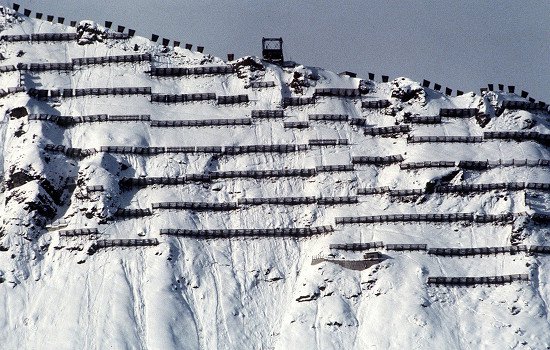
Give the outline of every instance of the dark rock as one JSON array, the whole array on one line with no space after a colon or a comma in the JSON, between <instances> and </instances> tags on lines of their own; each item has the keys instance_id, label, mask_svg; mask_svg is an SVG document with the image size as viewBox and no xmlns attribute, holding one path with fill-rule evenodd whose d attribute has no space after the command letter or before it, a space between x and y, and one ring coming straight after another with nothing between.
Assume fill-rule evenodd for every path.
<instances>
[{"instance_id":1,"label":"dark rock","mask_svg":"<svg viewBox=\"0 0 550 350\"><path fill-rule=\"evenodd\" d=\"M10 111L10 117L13 119L18 119L24 117L28 115L28 109L27 111L26 107L17 107L19 108L15 108Z\"/></svg>"}]
</instances>

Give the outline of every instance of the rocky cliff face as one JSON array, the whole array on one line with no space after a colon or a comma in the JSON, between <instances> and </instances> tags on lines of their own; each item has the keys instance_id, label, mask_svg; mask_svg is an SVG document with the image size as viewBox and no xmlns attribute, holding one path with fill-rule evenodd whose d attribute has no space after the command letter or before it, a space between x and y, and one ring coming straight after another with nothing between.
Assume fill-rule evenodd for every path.
<instances>
[{"instance_id":1,"label":"rocky cliff face","mask_svg":"<svg viewBox=\"0 0 550 350\"><path fill-rule=\"evenodd\" d=\"M73 28L34 19L3 9L1 52L5 58L0 78L4 92L1 97L2 221L0 244L0 333L4 348L257 349L471 348L487 347L544 348L550 343L547 302L550 293L544 248L547 244L548 182L548 110L513 94L498 91L449 97L403 77L382 84L301 65L281 67L250 56L230 62L180 48L161 48L140 37L110 38L108 30L86 20ZM483 277L523 275L520 281L456 285L428 283L430 277ZM511 247L484 253L437 254L429 248ZM38 42L28 36L36 33L79 34L77 39ZM247 102L237 97L229 104L218 103L218 97L247 95ZM380 252L375 265L363 261L366 252ZM333 244L363 243L351 250L329 248ZM97 58L85 64L75 58ZM384 242L369 250L368 242Z\"/></svg>"}]
</instances>

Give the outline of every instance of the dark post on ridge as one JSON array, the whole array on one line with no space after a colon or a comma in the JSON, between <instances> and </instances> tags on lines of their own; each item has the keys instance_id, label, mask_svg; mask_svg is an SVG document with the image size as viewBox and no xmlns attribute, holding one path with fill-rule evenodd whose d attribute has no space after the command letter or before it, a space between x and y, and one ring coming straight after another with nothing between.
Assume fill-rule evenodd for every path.
<instances>
[{"instance_id":1,"label":"dark post on ridge","mask_svg":"<svg viewBox=\"0 0 550 350\"><path fill-rule=\"evenodd\" d=\"M262 37L262 55L264 60L272 62L277 64L281 64L284 62L283 51L283 38L268 38Z\"/></svg>"}]
</instances>

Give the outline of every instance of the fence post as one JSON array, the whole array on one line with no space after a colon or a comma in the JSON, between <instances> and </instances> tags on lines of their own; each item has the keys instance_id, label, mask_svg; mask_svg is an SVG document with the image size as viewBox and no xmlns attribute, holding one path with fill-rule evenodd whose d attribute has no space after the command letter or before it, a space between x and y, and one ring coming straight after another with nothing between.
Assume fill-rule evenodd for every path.
<instances>
[{"instance_id":1,"label":"fence post","mask_svg":"<svg viewBox=\"0 0 550 350\"><path fill-rule=\"evenodd\" d=\"M523 90L521 92L521 97L523 98L527 98L529 93Z\"/></svg>"},{"instance_id":2,"label":"fence post","mask_svg":"<svg viewBox=\"0 0 550 350\"><path fill-rule=\"evenodd\" d=\"M423 79L422 87L423 86L425 88L429 88L430 84L430 81Z\"/></svg>"},{"instance_id":3,"label":"fence post","mask_svg":"<svg viewBox=\"0 0 550 350\"><path fill-rule=\"evenodd\" d=\"M110 21L105 21L105 27L107 28L111 28L112 24L112 22Z\"/></svg>"}]
</instances>

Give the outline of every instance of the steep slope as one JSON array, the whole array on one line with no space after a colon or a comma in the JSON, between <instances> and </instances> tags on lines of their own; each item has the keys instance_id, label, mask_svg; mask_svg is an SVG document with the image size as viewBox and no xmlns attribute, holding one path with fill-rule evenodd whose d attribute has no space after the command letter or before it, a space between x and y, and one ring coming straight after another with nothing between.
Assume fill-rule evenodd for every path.
<instances>
[{"instance_id":1,"label":"steep slope","mask_svg":"<svg viewBox=\"0 0 550 350\"><path fill-rule=\"evenodd\" d=\"M33 19L3 8L1 51L5 68L0 75L2 88L20 87L1 96L2 122L3 205L0 263L0 334L4 348L227 349L504 348L545 348L549 345L547 255L524 251L460 257L434 254L425 250L397 251L387 244L424 244L430 248L547 246L549 109L532 105L519 96L501 91L450 97L402 77L386 83L358 79L303 65L278 66L250 56L230 62L180 48L162 48L141 37L113 38L106 29L84 20L76 29ZM361 260L364 252L328 248L330 244L384 241L381 263L358 271L330 262ZM529 281L461 286L428 284L428 277L502 276L527 273ZM377 215L466 213L464 218L441 217L419 222L405 217L373 219ZM42 33L77 33L71 40L56 40L13 37ZM444 186L507 183L506 186L465 190ZM247 95L247 101L224 104L223 96ZM121 247L119 239L135 239L127 244L153 243L146 246ZM135 55L128 63L112 56ZM312 258L320 256L329 260L312 265ZM72 63L68 66L37 66L52 63ZM88 62L77 58L112 57ZM206 72L195 67L225 67ZM255 198L269 199L270 203L254 203ZM269 175L254 170L278 170ZM413 194L394 191L417 189ZM420 136L447 137L427 140ZM258 145L253 149L231 147ZM487 132L519 132L496 135ZM188 70L157 70L178 67ZM342 164L340 169L323 167Z\"/></svg>"}]
</instances>

